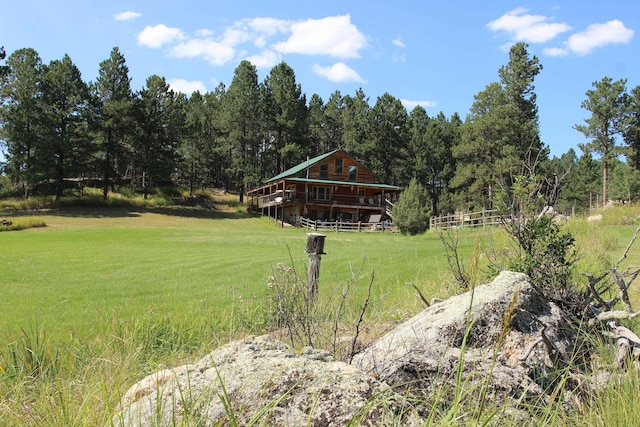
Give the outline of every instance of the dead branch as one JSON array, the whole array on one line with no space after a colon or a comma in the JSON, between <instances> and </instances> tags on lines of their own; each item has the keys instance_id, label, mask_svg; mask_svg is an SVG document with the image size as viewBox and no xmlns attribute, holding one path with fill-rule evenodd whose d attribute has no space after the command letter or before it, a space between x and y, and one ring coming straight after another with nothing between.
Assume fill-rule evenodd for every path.
<instances>
[{"instance_id":1,"label":"dead branch","mask_svg":"<svg viewBox=\"0 0 640 427\"><path fill-rule=\"evenodd\" d=\"M605 322L613 320L621 320L632 319L640 316L640 312L629 312L625 310L614 310L608 311L601 312L597 315L595 319L596 321Z\"/></svg>"},{"instance_id":2,"label":"dead branch","mask_svg":"<svg viewBox=\"0 0 640 427\"><path fill-rule=\"evenodd\" d=\"M640 227L635 230L634 234L625 251L621 257L618 261L613 267L612 269L616 269L617 270L619 266L626 258L638 235L640 231Z\"/></svg>"},{"instance_id":3,"label":"dead branch","mask_svg":"<svg viewBox=\"0 0 640 427\"><path fill-rule=\"evenodd\" d=\"M640 354L640 337L626 327L620 325L614 320L607 322L607 326L614 330L611 334L612 337L617 340L617 344L618 348L616 361L619 368L624 368L628 357L631 353L636 359Z\"/></svg>"},{"instance_id":4,"label":"dead branch","mask_svg":"<svg viewBox=\"0 0 640 427\"><path fill-rule=\"evenodd\" d=\"M364 318L364 316L369 305L371 299L372 289L374 281L375 274L372 270L367 292L367 296L361 307L360 315L355 327L355 333L353 338L351 342L351 347L349 359L349 364L352 362L353 358L357 352L356 347L357 341L359 337L360 332L360 328Z\"/></svg>"},{"instance_id":5,"label":"dead branch","mask_svg":"<svg viewBox=\"0 0 640 427\"><path fill-rule=\"evenodd\" d=\"M607 307L605 302L600 295L600 294L596 289L596 285L601 279L602 281L603 276L596 278L591 273L586 273L585 276L587 277L588 285L590 291L592 295L598 302L598 307Z\"/></svg>"},{"instance_id":6,"label":"dead branch","mask_svg":"<svg viewBox=\"0 0 640 427\"><path fill-rule=\"evenodd\" d=\"M534 340L530 345L524 355L517 358L518 361L524 362L528 359L535 347L544 340L542 336L541 336Z\"/></svg>"},{"instance_id":7,"label":"dead branch","mask_svg":"<svg viewBox=\"0 0 640 427\"><path fill-rule=\"evenodd\" d=\"M640 267L627 267L622 274L619 270L621 264L627 257L640 232L640 228L636 228L632 238L618 261L604 274L596 278L590 274L586 274L588 281L588 286L591 294L597 303L593 304L589 307L595 315L589 322L592 325L598 322L607 322L615 320L632 319L640 316L640 312L635 312L631 304L628 291L630 286L640 273ZM618 296L607 301L603 300L602 293L608 290L610 286L605 286L600 292L597 288L598 283L604 280L608 275L611 279L618 289ZM622 302L624 310L612 310L613 306L619 301ZM603 311L598 310L602 307Z\"/></svg>"}]
</instances>

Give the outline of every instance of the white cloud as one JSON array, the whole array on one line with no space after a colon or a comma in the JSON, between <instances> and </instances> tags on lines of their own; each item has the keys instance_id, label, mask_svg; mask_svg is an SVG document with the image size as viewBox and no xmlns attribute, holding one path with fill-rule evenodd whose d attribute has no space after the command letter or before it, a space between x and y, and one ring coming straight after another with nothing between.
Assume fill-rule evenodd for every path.
<instances>
[{"instance_id":1,"label":"white cloud","mask_svg":"<svg viewBox=\"0 0 640 427\"><path fill-rule=\"evenodd\" d=\"M222 65L234 59L235 53L235 49L231 46L206 38L208 39L191 39L173 46L171 50L171 56L178 58L187 58L202 57L213 65Z\"/></svg>"},{"instance_id":2,"label":"white cloud","mask_svg":"<svg viewBox=\"0 0 640 427\"><path fill-rule=\"evenodd\" d=\"M625 27L624 23L616 19L603 23L589 25L584 32L577 33L570 36L566 44L567 48L580 55L588 55L593 49L604 46L608 44L623 43L628 43L634 35L634 31Z\"/></svg>"},{"instance_id":3,"label":"white cloud","mask_svg":"<svg viewBox=\"0 0 640 427\"><path fill-rule=\"evenodd\" d=\"M294 23L290 25L291 35L286 41L277 43L273 46L275 50L284 53L293 53L313 55L327 55L339 58L359 58L359 50L367 46L366 38L351 21L349 15L336 16L319 19L311 19L301 22Z\"/></svg>"},{"instance_id":4,"label":"white cloud","mask_svg":"<svg viewBox=\"0 0 640 427\"><path fill-rule=\"evenodd\" d=\"M274 18L262 17L244 20L242 23L248 25L250 29L258 33L264 34L266 36L272 36L278 33L286 33L290 32L292 21L282 20Z\"/></svg>"},{"instance_id":5,"label":"white cloud","mask_svg":"<svg viewBox=\"0 0 640 427\"><path fill-rule=\"evenodd\" d=\"M196 91L198 91L203 94L207 92L205 85L199 80L193 81L188 81L184 79L172 79L168 82L171 89L175 92L180 92L189 95Z\"/></svg>"},{"instance_id":6,"label":"white cloud","mask_svg":"<svg viewBox=\"0 0 640 427\"><path fill-rule=\"evenodd\" d=\"M141 16L141 14L137 12L130 11L126 11L116 14L114 14L113 17L115 20L122 21L126 21L135 19Z\"/></svg>"},{"instance_id":7,"label":"white cloud","mask_svg":"<svg viewBox=\"0 0 640 427\"><path fill-rule=\"evenodd\" d=\"M509 53L510 50L512 46L516 43L512 42L507 42L499 47L500 51L507 53Z\"/></svg>"},{"instance_id":8,"label":"white cloud","mask_svg":"<svg viewBox=\"0 0 640 427\"><path fill-rule=\"evenodd\" d=\"M299 22L272 18L255 18L236 21L215 34L210 29L199 29L194 31L192 36L188 37L178 28L171 28L164 25L148 26L138 35L138 45L155 48L170 45L169 55L175 58L201 58L216 66L245 57L259 68L273 66L282 60L282 55L289 53L316 55L323 55L340 58L350 58L359 57L359 51L367 46L366 38L351 21L350 15L311 19ZM318 67L318 73L334 81L363 81L357 72L342 63L338 63L330 67ZM404 43L397 37L393 42L396 46L404 47Z\"/></svg>"},{"instance_id":9,"label":"white cloud","mask_svg":"<svg viewBox=\"0 0 640 427\"><path fill-rule=\"evenodd\" d=\"M250 62L257 68L271 68L273 67L282 61L282 56L274 51L267 49L256 55L248 56L246 59Z\"/></svg>"},{"instance_id":10,"label":"white cloud","mask_svg":"<svg viewBox=\"0 0 640 427\"><path fill-rule=\"evenodd\" d=\"M488 23L487 26L491 31L498 32L502 31L510 35L513 40L535 43L544 43L554 38L559 34L570 30L571 28L568 24L547 22L551 18L541 15L535 15L527 14L528 10L524 8L517 8L506 13L499 18Z\"/></svg>"},{"instance_id":11,"label":"white cloud","mask_svg":"<svg viewBox=\"0 0 640 427\"><path fill-rule=\"evenodd\" d=\"M412 111L415 107L419 105L426 108L432 108L436 106L436 102L432 101L422 100L416 100L400 99L401 102L408 111Z\"/></svg>"},{"instance_id":12,"label":"white cloud","mask_svg":"<svg viewBox=\"0 0 640 427\"><path fill-rule=\"evenodd\" d=\"M251 35L245 30L237 28L227 28L224 33L223 40L222 38L221 43L226 45L233 46L246 42L251 40Z\"/></svg>"},{"instance_id":13,"label":"white cloud","mask_svg":"<svg viewBox=\"0 0 640 427\"><path fill-rule=\"evenodd\" d=\"M203 29L199 29L195 31L195 35L198 37L205 38L213 36L214 32L211 30L204 28Z\"/></svg>"},{"instance_id":14,"label":"white cloud","mask_svg":"<svg viewBox=\"0 0 640 427\"><path fill-rule=\"evenodd\" d=\"M138 36L138 45L145 46L152 48L158 48L165 44L184 39L184 33L178 28L171 28L161 24L154 26L147 26Z\"/></svg>"},{"instance_id":15,"label":"white cloud","mask_svg":"<svg viewBox=\"0 0 640 427\"><path fill-rule=\"evenodd\" d=\"M547 48L543 49L543 54L549 56L556 57L565 56L569 54L569 50L565 48L550 47L552 48Z\"/></svg>"},{"instance_id":16,"label":"white cloud","mask_svg":"<svg viewBox=\"0 0 640 427\"><path fill-rule=\"evenodd\" d=\"M339 62L329 67L323 67L317 64L313 64L313 72L320 76L325 78L333 82L354 82L367 83L357 72L342 62Z\"/></svg>"},{"instance_id":17,"label":"white cloud","mask_svg":"<svg viewBox=\"0 0 640 427\"><path fill-rule=\"evenodd\" d=\"M406 46L404 42L399 38L396 38L392 40L392 44L398 47L405 48Z\"/></svg>"}]
</instances>

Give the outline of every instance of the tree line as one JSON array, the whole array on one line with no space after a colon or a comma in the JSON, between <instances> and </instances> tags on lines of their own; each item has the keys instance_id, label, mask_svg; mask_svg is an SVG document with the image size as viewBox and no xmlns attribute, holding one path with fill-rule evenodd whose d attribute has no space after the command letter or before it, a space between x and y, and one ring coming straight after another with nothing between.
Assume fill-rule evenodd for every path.
<instances>
[{"instance_id":1,"label":"tree line","mask_svg":"<svg viewBox=\"0 0 640 427\"><path fill-rule=\"evenodd\" d=\"M625 80L614 81L606 77L587 92L581 106L591 112L591 118L574 127L591 141L581 146L581 156L572 149L560 157L549 158L549 149L540 138L534 79L543 69L537 57L529 54L526 43L517 43L511 48L508 62L498 70L498 79L476 95L464 122L457 112L447 118L442 112L430 117L421 105L408 112L399 99L386 92L372 103L361 88L353 94L332 93L326 102L315 93L308 100L289 65L281 61L260 83L256 67L246 60L239 62L230 85L220 84L211 92L186 94L173 91L163 76L151 75L141 90L133 91L125 58L116 46L100 65L97 80L86 83L69 56L44 64L34 48L19 49L7 56L0 71L0 136L5 162L1 165L4 182L12 188L0 194L20 193L23 198L42 193L55 194L57 202L71 185L92 183L102 188L103 195L127 185L145 196L161 185L187 186L191 193L200 188L219 187L238 192L241 202L247 190L308 158L336 149L344 149L373 172L378 181L406 187L412 179L426 190L431 214L496 207L501 195L511 190L518 177L539 175L564 210L587 208L595 193L599 199L637 200L640 194L640 87L627 92Z\"/></svg>"}]
</instances>

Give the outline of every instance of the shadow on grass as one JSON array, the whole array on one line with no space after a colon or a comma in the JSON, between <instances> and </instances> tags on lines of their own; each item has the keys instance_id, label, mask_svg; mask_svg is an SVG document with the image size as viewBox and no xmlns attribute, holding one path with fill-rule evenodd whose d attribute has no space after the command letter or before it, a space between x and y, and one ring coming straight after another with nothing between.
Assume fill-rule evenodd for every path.
<instances>
[{"instance_id":1,"label":"shadow on grass","mask_svg":"<svg viewBox=\"0 0 640 427\"><path fill-rule=\"evenodd\" d=\"M168 207L147 208L146 211L171 216L185 217L190 218L213 219L241 219L254 217L255 215L244 212L230 212L207 208L200 208L176 206L166 206Z\"/></svg>"},{"instance_id":2,"label":"shadow on grass","mask_svg":"<svg viewBox=\"0 0 640 427\"><path fill-rule=\"evenodd\" d=\"M242 212L227 212L206 208L174 206L167 206L165 207L151 207L147 208L135 207L67 207L40 211L38 215L48 215L64 217L93 218L132 218L139 217L146 212L178 217L202 219L236 219L249 218L255 216L250 214Z\"/></svg>"}]
</instances>

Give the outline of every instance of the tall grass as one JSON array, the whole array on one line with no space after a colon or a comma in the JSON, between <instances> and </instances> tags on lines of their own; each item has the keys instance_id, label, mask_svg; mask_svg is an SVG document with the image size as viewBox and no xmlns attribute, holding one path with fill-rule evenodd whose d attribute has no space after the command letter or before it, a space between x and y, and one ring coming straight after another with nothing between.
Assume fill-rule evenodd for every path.
<instances>
[{"instance_id":1,"label":"tall grass","mask_svg":"<svg viewBox=\"0 0 640 427\"><path fill-rule=\"evenodd\" d=\"M5 231L10 231L23 230L31 228L46 227L46 223L44 219L39 217L27 216L22 216L18 217L13 217L9 220L4 218L0 224L0 232Z\"/></svg>"}]
</instances>

